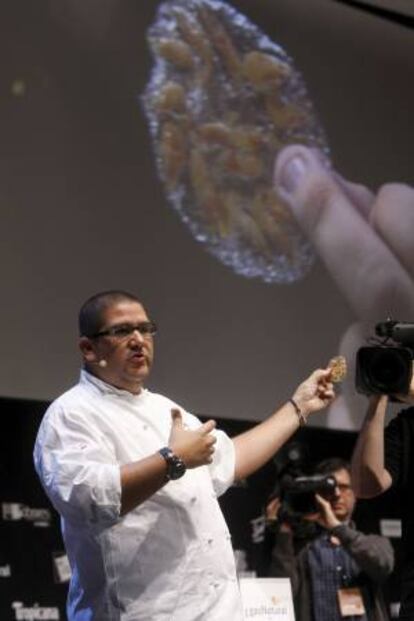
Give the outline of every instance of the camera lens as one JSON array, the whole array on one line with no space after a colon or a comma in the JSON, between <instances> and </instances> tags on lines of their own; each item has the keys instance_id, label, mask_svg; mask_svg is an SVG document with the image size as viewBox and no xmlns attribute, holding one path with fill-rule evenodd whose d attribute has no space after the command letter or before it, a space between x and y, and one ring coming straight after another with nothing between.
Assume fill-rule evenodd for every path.
<instances>
[{"instance_id":1,"label":"camera lens","mask_svg":"<svg viewBox=\"0 0 414 621\"><path fill-rule=\"evenodd\" d=\"M385 394L390 395L403 394L407 394L412 376L412 353L408 348L387 346L378 346L374 347L364 347L359 350L357 354L356 375L356 387L359 392L366 394Z\"/></svg>"},{"instance_id":2,"label":"camera lens","mask_svg":"<svg viewBox=\"0 0 414 621\"><path fill-rule=\"evenodd\" d=\"M400 378L405 374L405 361L393 351L385 349L377 352L373 355L367 375L375 384L379 389L386 388L399 382Z\"/></svg>"}]
</instances>

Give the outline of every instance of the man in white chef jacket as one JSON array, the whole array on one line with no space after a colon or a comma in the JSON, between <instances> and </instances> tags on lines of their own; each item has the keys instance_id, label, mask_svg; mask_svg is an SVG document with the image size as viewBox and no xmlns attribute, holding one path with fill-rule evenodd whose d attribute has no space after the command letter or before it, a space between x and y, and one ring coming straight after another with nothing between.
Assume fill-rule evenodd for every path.
<instances>
[{"instance_id":1,"label":"man in white chef jacket","mask_svg":"<svg viewBox=\"0 0 414 621\"><path fill-rule=\"evenodd\" d=\"M310 415L328 405L334 397L329 370L317 370L295 390L292 398L264 422L232 439L216 428L213 420L203 423L169 399L143 388L153 362L155 326L141 302L132 294L121 291L107 291L93 296L82 306L79 317L80 342L83 364L79 383L52 403L41 424L35 446L35 465L45 490L61 517L63 536L72 571L67 607L68 621L241 621L242 612L230 536L217 499L235 480L245 478L264 464Z\"/></svg>"}]
</instances>

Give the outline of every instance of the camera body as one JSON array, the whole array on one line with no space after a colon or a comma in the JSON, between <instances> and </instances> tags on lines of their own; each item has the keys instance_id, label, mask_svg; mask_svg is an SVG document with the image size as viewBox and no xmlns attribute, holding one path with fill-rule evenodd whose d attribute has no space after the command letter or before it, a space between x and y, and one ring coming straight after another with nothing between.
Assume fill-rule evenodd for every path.
<instances>
[{"instance_id":1,"label":"camera body","mask_svg":"<svg viewBox=\"0 0 414 621\"><path fill-rule=\"evenodd\" d=\"M316 493L328 500L333 500L335 493L336 481L333 475L319 474L307 476L298 476L285 482L283 486L282 501L282 510L284 517L289 516L293 516L298 517L318 512L319 508L315 496Z\"/></svg>"},{"instance_id":2,"label":"camera body","mask_svg":"<svg viewBox=\"0 0 414 621\"><path fill-rule=\"evenodd\" d=\"M384 340L377 345L363 347L358 350L356 360L355 386L357 391L363 394L384 394L389 395L408 394L413 374L414 342L414 323L387 320L376 325L375 330L377 336Z\"/></svg>"}]
</instances>

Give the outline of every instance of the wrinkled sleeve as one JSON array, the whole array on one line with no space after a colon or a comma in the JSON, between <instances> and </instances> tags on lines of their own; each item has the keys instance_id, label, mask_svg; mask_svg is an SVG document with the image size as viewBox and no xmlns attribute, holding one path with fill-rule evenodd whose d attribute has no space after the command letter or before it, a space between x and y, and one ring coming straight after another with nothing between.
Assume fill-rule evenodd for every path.
<instances>
[{"instance_id":1,"label":"wrinkled sleeve","mask_svg":"<svg viewBox=\"0 0 414 621\"><path fill-rule=\"evenodd\" d=\"M92 427L82 415L68 412L61 409L47 414L40 428L34 450L35 467L45 490L56 510L65 518L73 522L87 523L92 527L101 528L111 525L120 519L121 489L120 468L116 461L113 447L100 431Z\"/></svg>"},{"instance_id":2,"label":"wrinkled sleeve","mask_svg":"<svg viewBox=\"0 0 414 621\"><path fill-rule=\"evenodd\" d=\"M217 439L213 461L209 468L215 492L218 497L225 492L234 482L235 470L235 452L233 442L226 433L220 430L216 430L214 433Z\"/></svg>"},{"instance_id":3,"label":"wrinkled sleeve","mask_svg":"<svg viewBox=\"0 0 414 621\"><path fill-rule=\"evenodd\" d=\"M385 581L394 569L394 553L392 545L388 538L374 534L365 534L345 524L341 524L333 529L332 533L338 537L344 547L354 559L362 571L363 571L373 580L380 583Z\"/></svg>"}]
</instances>

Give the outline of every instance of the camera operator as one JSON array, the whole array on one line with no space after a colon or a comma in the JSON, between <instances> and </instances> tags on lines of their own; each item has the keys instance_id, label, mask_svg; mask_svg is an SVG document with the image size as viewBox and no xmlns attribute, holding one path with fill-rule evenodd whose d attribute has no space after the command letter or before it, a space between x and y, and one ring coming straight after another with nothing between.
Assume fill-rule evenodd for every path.
<instances>
[{"instance_id":1,"label":"camera operator","mask_svg":"<svg viewBox=\"0 0 414 621\"><path fill-rule=\"evenodd\" d=\"M403 556L400 569L401 603L399 617L400 621L412 621L414 616L414 513L411 496L414 477L414 382L413 371L414 343L414 323L387 321L376 325L376 334L387 339L377 347L371 347L372 356L362 357L359 350L357 360L356 388L370 397L365 419L356 444L352 460L352 477L356 496L364 498L372 498L393 487L400 496L402 516L402 544ZM387 407L389 401L405 403L412 407L403 408L389 423L384 430ZM365 350L370 354L368 346Z\"/></svg>"},{"instance_id":2,"label":"camera operator","mask_svg":"<svg viewBox=\"0 0 414 621\"><path fill-rule=\"evenodd\" d=\"M385 418L389 397L385 395L373 395L370 399L365 420L359 435L352 460L352 474L355 491L358 497L371 498L379 495L392 486L400 492L402 503L402 548L404 552L401 569L401 596L400 621L412 621L414 617L414 515L412 500L412 488L414 480L414 407L403 408L384 430ZM407 395L399 396L399 400L414 406L414 379Z\"/></svg>"},{"instance_id":3,"label":"camera operator","mask_svg":"<svg viewBox=\"0 0 414 621\"><path fill-rule=\"evenodd\" d=\"M297 519L291 521L286 511L282 511L276 533L269 576L276 577L290 577L297 621L338 621L345 618L349 621L383 621L389 618L381 592L381 585L393 570L394 560L393 549L388 539L374 534L367 535L357 530L351 519L355 503L355 496L351 484L349 465L341 459L334 458L321 462L316 469L316 473L334 476L336 483L328 499L320 494L315 494L317 512L302 515L302 522L313 524L314 530L307 541L297 546ZM280 506L277 500L268 505L268 512L277 510Z\"/></svg>"}]
</instances>

